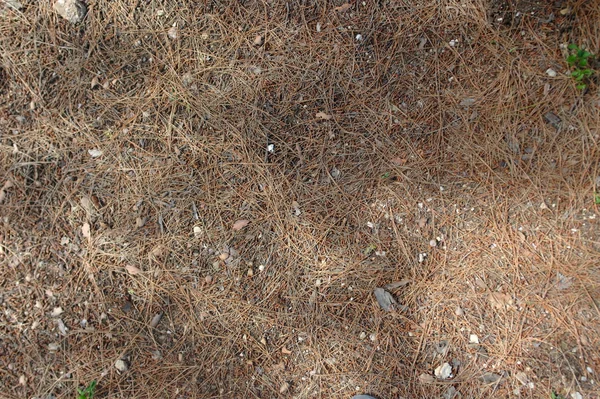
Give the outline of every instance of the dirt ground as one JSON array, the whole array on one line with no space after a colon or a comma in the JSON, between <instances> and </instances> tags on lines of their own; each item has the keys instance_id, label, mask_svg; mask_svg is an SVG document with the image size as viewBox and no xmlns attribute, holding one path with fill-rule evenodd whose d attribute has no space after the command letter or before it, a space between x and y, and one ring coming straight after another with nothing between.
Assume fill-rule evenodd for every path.
<instances>
[{"instance_id":1,"label":"dirt ground","mask_svg":"<svg viewBox=\"0 0 600 399\"><path fill-rule=\"evenodd\" d=\"M380 398L599 398L600 348L600 196L600 92L596 74L579 90L565 61L570 43L600 54L600 3L596 1L373 0L365 1L228 1L88 0L85 20L74 25L56 14L50 1L21 0L21 9L0 1L0 398L77 398L77 390L97 380L96 398L348 398L360 392ZM389 312L381 308L373 293L377 287L385 287L399 304Z\"/></svg>"}]
</instances>

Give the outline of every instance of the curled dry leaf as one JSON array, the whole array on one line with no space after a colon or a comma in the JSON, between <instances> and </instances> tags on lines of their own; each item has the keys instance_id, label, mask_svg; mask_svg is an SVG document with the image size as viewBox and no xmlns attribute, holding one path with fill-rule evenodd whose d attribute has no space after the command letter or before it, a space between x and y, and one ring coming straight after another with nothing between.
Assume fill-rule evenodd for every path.
<instances>
[{"instance_id":1,"label":"curled dry leaf","mask_svg":"<svg viewBox=\"0 0 600 399\"><path fill-rule=\"evenodd\" d=\"M497 309L501 309L505 307L509 307L513 305L513 299L507 294L499 292L494 292L489 294L489 300L492 306Z\"/></svg>"},{"instance_id":2,"label":"curled dry leaf","mask_svg":"<svg viewBox=\"0 0 600 399\"><path fill-rule=\"evenodd\" d=\"M335 7L334 10L341 13L344 12L346 12L351 9L351 4L347 3L345 3L338 7Z\"/></svg>"},{"instance_id":3,"label":"curled dry leaf","mask_svg":"<svg viewBox=\"0 0 600 399\"><path fill-rule=\"evenodd\" d=\"M323 112L319 112L317 113L316 113L315 117L319 119L327 120L331 120L332 118L332 116Z\"/></svg>"},{"instance_id":4,"label":"curled dry leaf","mask_svg":"<svg viewBox=\"0 0 600 399\"><path fill-rule=\"evenodd\" d=\"M285 347L282 347L281 351L283 353L281 354L285 354L288 355L293 353Z\"/></svg>"},{"instance_id":5,"label":"curled dry leaf","mask_svg":"<svg viewBox=\"0 0 600 399\"><path fill-rule=\"evenodd\" d=\"M126 265L125 268L129 274L134 275L140 274L142 271L138 268L132 265Z\"/></svg>"},{"instance_id":6,"label":"curled dry leaf","mask_svg":"<svg viewBox=\"0 0 600 399\"><path fill-rule=\"evenodd\" d=\"M237 221L233 224L232 228L234 231L238 231L242 229L248 225L249 224L249 220L242 219Z\"/></svg>"}]
</instances>

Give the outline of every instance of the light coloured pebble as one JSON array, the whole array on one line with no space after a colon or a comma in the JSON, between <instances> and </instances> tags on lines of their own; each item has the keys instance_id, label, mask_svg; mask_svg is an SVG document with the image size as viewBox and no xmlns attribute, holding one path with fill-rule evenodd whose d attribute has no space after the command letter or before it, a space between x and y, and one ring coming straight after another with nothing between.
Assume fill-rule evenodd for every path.
<instances>
[{"instance_id":1,"label":"light coloured pebble","mask_svg":"<svg viewBox=\"0 0 600 399\"><path fill-rule=\"evenodd\" d=\"M54 11L58 13L62 17L71 23L75 24L81 22L85 16L87 11L87 7L82 1L78 0L57 0L53 6Z\"/></svg>"},{"instance_id":2,"label":"light coloured pebble","mask_svg":"<svg viewBox=\"0 0 600 399\"><path fill-rule=\"evenodd\" d=\"M60 348L58 343L49 343L48 346L48 350L51 351L56 351Z\"/></svg>"},{"instance_id":3,"label":"light coloured pebble","mask_svg":"<svg viewBox=\"0 0 600 399\"><path fill-rule=\"evenodd\" d=\"M429 245L432 247L436 247L437 245L437 241L435 239L431 239L433 240L430 240Z\"/></svg>"},{"instance_id":4,"label":"light coloured pebble","mask_svg":"<svg viewBox=\"0 0 600 399\"><path fill-rule=\"evenodd\" d=\"M546 73L549 77L555 77L557 76L557 72L551 68L549 68L545 71Z\"/></svg>"},{"instance_id":5,"label":"light coloured pebble","mask_svg":"<svg viewBox=\"0 0 600 399\"><path fill-rule=\"evenodd\" d=\"M118 359L115 363L115 367L119 372L123 372L127 371L129 366L128 365L126 361L122 359Z\"/></svg>"},{"instance_id":6,"label":"light coloured pebble","mask_svg":"<svg viewBox=\"0 0 600 399\"><path fill-rule=\"evenodd\" d=\"M367 334L365 332L361 332L359 335L359 339L362 340L364 340L366 338Z\"/></svg>"},{"instance_id":7,"label":"light coloured pebble","mask_svg":"<svg viewBox=\"0 0 600 399\"><path fill-rule=\"evenodd\" d=\"M457 306L456 310L455 308L455 313L457 316L461 316L464 315L464 311L460 306Z\"/></svg>"}]
</instances>

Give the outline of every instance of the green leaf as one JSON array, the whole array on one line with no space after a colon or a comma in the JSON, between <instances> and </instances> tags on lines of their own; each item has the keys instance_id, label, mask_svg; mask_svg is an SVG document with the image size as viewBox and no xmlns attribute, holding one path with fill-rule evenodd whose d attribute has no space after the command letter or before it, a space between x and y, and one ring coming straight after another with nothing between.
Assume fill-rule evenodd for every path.
<instances>
[{"instance_id":1,"label":"green leaf","mask_svg":"<svg viewBox=\"0 0 600 399\"><path fill-rule=\"evenodd\" d=\"M582 84L578 84L576 87L578 88L576 89L583 90L588 86L584 83L580 83Z\"/></svg>"},{"instance_id":2,"label":"green leaf","mask_svg":"<svg viewBox=\"0 0 600 399\"><path fill-rule=\"evenodd\" d=\"M381 178L383 179L387 179L389 176L390 178L391 172L387 171L389 172L384 172L386 173L382 174Z\"/></svg>"},{"instance_id":3,"label":"green leaf","mask_svg":"<svg viewBox=\"0 0 600 399\"><path fill-rule=\"evenodd\" d=\"M569 50L573 50L578 49L578 46L575 44L569 44L568 47Z\"/></svg>"},{"instance_id":4,"label":"green leaf","mask_svg":"<svg viewBox=\"0 0 600 399\"><path fill-rule=\"evenodd\" d=\"M586 51L584 51L582 57L583 58L588 58L593 55L590 52Z\"/></svg>"},{"instance_id":5,"label":"green leaf","mask_svg":"<svg viewBox=\"0 0 600 399\"><path fill-rule=\"evenodd\" d=\"M569 55L566 59L567 63L571 65L572 65L576 62L577 58L575 55Z\"/></svg>"},{"instance_id":6,"label":"green leaf","mask_svg":"<svg viewBox=\"0 0 600 399\"><path fill-rule=\"evenodd\" d=\"M594 202L596 205L600 205L600 193L596 193L595 191L594 196Z\"/></svg>"},{"instance_id":7,"label":"green leaf","mask_svg":"<svg viewBox=\"0 0 600 399\"><path fill-rule=\"evenodd\" d=\"M588 63L587 59L580 59L578 64L579 64L580 67L585 67L589 64Z\"/></svg>"}]
</instances>

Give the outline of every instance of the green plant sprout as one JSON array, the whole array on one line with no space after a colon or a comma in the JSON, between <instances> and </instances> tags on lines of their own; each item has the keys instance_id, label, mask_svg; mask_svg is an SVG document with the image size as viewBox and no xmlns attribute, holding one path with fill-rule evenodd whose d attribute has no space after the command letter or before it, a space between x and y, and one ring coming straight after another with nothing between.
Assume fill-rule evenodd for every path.
<instances>
[{"instance_id":1,"label":"green plant sprout","mask_svg":"<svg viewBox=\"0 0 600 399\"><path fill-rule=\"evenodd\" d=\"M82 389L77 388L78 395L77 399L92 399L94 395L97 383L95 380L92 380L86 388Z\"/></svg>"},{"instance_id":2,"label":"green plant sprout","mask_svg":"<svg viewBox=\"0 0 600 399\"><path fill-rule=\"evenodd\" d=\"M590 61L594 59L594 55L590 52L581 48L575 44L569 44L568 48L570 52L566 59L567 62L572 69L571 75L575 80L577 84L577 88L581 90L585 89L587 86L586 82L594 73L590 66Z\"/></svg>"}]
</instances>

